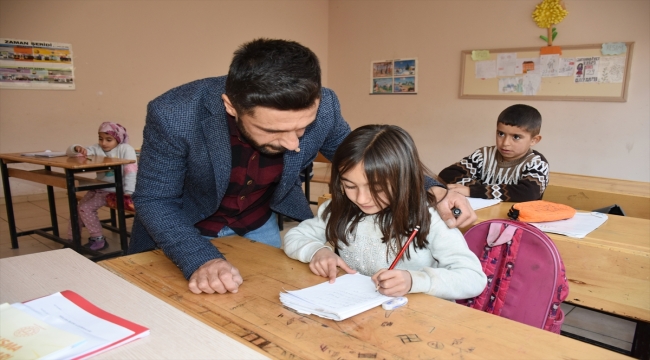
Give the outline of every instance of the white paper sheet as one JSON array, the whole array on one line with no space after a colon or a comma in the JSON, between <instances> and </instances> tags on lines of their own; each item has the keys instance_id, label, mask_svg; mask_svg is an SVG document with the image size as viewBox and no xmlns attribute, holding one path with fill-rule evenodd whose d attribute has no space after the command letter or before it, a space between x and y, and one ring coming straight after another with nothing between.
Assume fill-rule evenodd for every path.
<instances>
[{"instance_id":1,"label":"white paper sheet","mask_svg":"<svg viewBox=\"0 0 650 360\"><path fill-rule=\"evenodd\" d=\"M558 54L551 54L547 55L540 55L540 68L542 77L554 77L558 76L560 64L560 59Z\"/></svg>"},{"instance_id":2,"label":"white paper sheet","mask_svg":"<svg viewBox=\"0 0 650 360\"><path fill-rule=\"evenodd\" d=\"M502 200L498 199L488 199L476 198L468 197L467 199L469 202L473 210L477 211L476 210L491 206L498 204Z\"/></svg>"},{"instance_id":3,"label":"white paper sheet","mask_svg":"<svg viewBox=\"0 0 650 360\"><path fill-rule=\"evenodd\" d=\"M478 79L485 79L494 78L497 76L496 61L494 60L488 60L484 61L479 61L475 62L475 77Z\"/></svg>"},{"instance_id":4,"label":"white paper sheet","mask_svg":"<svg viewBox=\"0 0 650 360\"><path fill-rule=\"evenodd\" d=\"M576 213L572 218L564 220L538 223L529 223L545 232L550 232L576 238L584 238L589 233L593 231L605 222L609 218L606 214L595 212L589 213Z\"/></svg>"},{"instance_id":5,"label":"white paper sheet","mask_svg":"<svg viewBox=\"0 0 650 360\"><path fill-rule=\"evenodd\" d=\"M517 53L501 53L497 55L497 75L501 77L506 76L515 76L515 69L517 64L516 60L517 60Z\"/></svg>"},{"instance_id":6,"label":"white paper sheet","mask_svg":"<svg viewBox=\"0 0 650 360\"><path fill-rule=\"evenodd\" d=\"M326 282L300 290L284 292L280 293L280 300L284 305L293 309L300 313L317 315L321 317L340 321L380 305L393 298L381 294L377 291L374 283L369 276L362 275L358 274L346 274L337 278L333 284Z\"/></svg>"},{"instance_id":7,"label":"white paper sheet","mask_svg":"<svg viewBox=\"0 0 650 360\"><path fill-rule=\"evenodd\" d=\"M523 77L523 91L524 95L537 95L537 94L541 87L541 74L528 71Z\"/></svg>"}]
</instances>

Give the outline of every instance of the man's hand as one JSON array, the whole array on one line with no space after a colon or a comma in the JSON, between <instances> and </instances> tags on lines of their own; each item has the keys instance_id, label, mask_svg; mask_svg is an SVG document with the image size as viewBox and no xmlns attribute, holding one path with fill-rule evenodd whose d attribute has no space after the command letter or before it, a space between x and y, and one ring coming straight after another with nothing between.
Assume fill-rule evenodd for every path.
<instances>
[{"instance_id":1,"label":"man's hand","mask_svg":"<svg viewBox=\"0 0 650 360\"><path fill-rule=\"evenodd\" d=\"M410 272L403 270L398 270L396 269L392 270L382 269L375 273L371 278L378 287L378 291L383 295L396 297L397 296L402 296L408 293L412 287L412 280Z\"/></svg>"},{"instance_id":2,"label":"man's hand","mask_svg":"<svg viewBox=\"0 0 650 360\"><path fill-rule=\"evenodd\" d=\"M320 276L329 278L329 283L334 283L338 271L337 267L339 267L349 274L357 272L350 268L341 258L328 248L324 248L317 251L312 258L309 264L311 271L315 274Z\"/></svg>"},{"instance_id":3,"label":"man's hand","mask_svg":"<svg viewBox=\"0 0 650 360\"><path fill-rule=\"evenodd\" d=\"M196 270L189 279L188 289L197 295L203 292L211 294L215 292L222 294L228 292L237 293L239 286L243 283L243 279L237 269L224 259L221 258L208 261Z\"/></svg>"},{"instance_id":4,"label":"man's hand","mask_svg":"<svg viewBox=\"0 0 650 360\"><path fill-rule=\"evenodd\" d=\"M434 185L430 190L435 194L439 202L436 207L437 212L449 228L466 227L473 225L477 218L477 216L468 201L466 197L452 190L448 190ZM454 207L461 210L461 215L457 218L454 217L451 211Z\"/></svg>"},{"instance_id":5,"label":"man's hand","mask_svg":"<svg viewBox=\"0 0 650 360\"><path fill-rule=\"evenodd\" d=\"M448 190L452 190L459 193L464 196L467 197L471 196L470 195L470 188L466 186L459 184L451 184L447 185Z\"/></svg>"}]
</instances>

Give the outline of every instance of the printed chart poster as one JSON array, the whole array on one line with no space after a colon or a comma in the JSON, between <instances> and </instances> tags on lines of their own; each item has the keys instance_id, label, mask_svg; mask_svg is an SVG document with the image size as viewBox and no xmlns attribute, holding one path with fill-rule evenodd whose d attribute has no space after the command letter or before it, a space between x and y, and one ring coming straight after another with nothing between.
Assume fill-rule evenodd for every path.
<instances>
[{"instance_id":1,"label":"printed chart poster","mask_svg":"<svg viewBox=\"0 0 650 360\"><path fill-rule=\"evenodd\" d=\"M600 57L590 57L576 58L576 63L575 67L574 80L575 83L598 83L598 69L599 65Z\"/></svg>"},{"instance_id":2,"label":"printed chart poster","mask_svg":"<svg viewBox=\"0 0 650 360\"><path fill-rule=\"evenodd\" d=\"M74 90L75 87L71 44L37 41L0 38L0 88L13 89L39 89L62 90Z\"/></svg>"},{"instance_id":3,"label":"printed chart poster","mask_svg":"<svg viewBox=\"0 0 650 360\"><path fill-rule=\"evenodd\" d=\"M410 59L400 59L376 61L371 62L371 83L370 94L390 94L417 93L417 58Z\"/></svg>"}]
</instances>

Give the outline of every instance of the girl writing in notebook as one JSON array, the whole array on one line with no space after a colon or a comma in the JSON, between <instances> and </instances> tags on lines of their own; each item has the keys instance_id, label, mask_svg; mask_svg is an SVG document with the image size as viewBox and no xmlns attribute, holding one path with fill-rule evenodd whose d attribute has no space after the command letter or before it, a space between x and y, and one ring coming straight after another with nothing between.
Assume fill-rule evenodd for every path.
<instances>
[{"instance_id":1,"label":"girl writing in notebook","mask_svg":"<svg viewBox=\"0 0 650 360\"><path fill-rule=\"evenodd\" d=\"M395 125L367 125L356 129L341 143L332 160L331 189L332 199L320 206L316 217L302 222L296 227L288 231L284 239L284 251L289 257L309 264L313 273L328 278L334 283L339 267L348 273L359 272L372 278L381 294L391 296L401 296L408 293L423 293L450 300L474 297L482 292L486 284L486 279L478 259L469 249L460 230L448 228L435 211L436 198L424 187L425 174L434 177L421 162L413 140L407 132ZM393 270L387 270L416 226L421 228Z\"/></svg>"},{"instance_id":2,"label":"girl writing in notebook","mask_svg":"<svg viewBox=\"0 0 650 360\"><path fill-rule=\"evenodd\" d=\"M116 158L137 160L136 153L133 147L128 144L128 135L125 128L121 124L110 122L103 122L98 129L98 143L87 147L76 144L69 147L65 153L69 156L79 156L96 155ZM107 205L107 198L114 196L114 188L88 191L78 204L80 230L85 224L90 234L89 242L84 246L96 251L105 249L108 245L105 238L102 234L102 226L97 212L99 208ZM137 163L123 165L123 182L125 194L132 194L135 190ZM97 179L108 182L116 182L113 171L97 172ZM72 238L71 226L69 223L68 238ZM125 209L129 208L128 204L125 204Z\"/></svg>"}]
</instances>

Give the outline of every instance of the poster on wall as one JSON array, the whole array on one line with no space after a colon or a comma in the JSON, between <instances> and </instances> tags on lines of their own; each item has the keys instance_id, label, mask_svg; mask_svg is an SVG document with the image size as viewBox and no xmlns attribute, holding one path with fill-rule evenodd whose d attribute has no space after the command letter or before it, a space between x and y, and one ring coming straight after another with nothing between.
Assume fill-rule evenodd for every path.
<instances>
[{"instance_id":1,"label":"poster on wall","mask_svg":"<svg viewBox=\"0 0 650 360\"><path fill-rule=\"evenodd\" d=\"M72 50L71 44L39 41L0 38L0 88L7 89L26 89L75 90Z\"/></svg>"},{"instance_id":2,"label":"poster on wall","mask_svg":"<svg viewBox=\"0 0 650 360\"><path fill-rule=\"evenodd\" d=\"M408 59L401 59L374 61L371 62L371 73L370 94L413 94L417 93L417 58L410 58Z\"/></svg>"}]
</instances>

